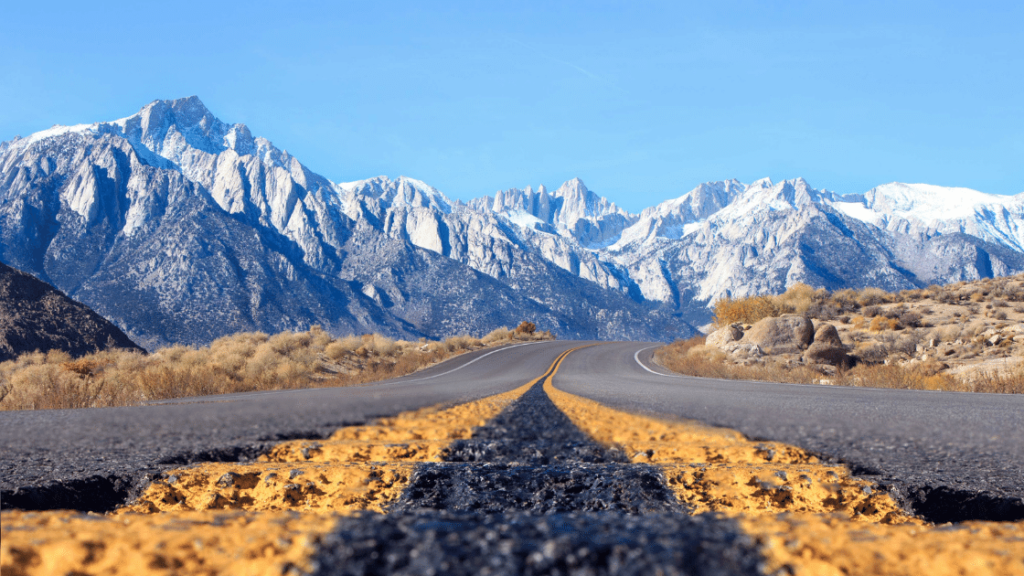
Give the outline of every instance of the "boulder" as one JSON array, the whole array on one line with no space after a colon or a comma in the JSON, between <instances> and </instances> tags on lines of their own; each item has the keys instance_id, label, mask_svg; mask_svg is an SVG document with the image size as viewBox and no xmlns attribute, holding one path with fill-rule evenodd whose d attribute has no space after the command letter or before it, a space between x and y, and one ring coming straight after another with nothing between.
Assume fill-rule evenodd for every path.
<instances>
[{"instance_id":1,"label":"boulder","mask_svg":"<svg viewBox=\"0 0 1024 576\"><path fill-rule=\"evenodd\" d=\"M735 342L727 346L726 350L733 359L754 359L762 357L763 353L757 344L746 344L738 342Z\"/></svg>"},{"instance_id":2,"label":"boulder","mask_svg":"<svg viewBox=\"0 0 1024 576\"><path fill-rule=\"evenodd\" d=\"M815 331L813 339L813 345L821 344L836 347L844 347L836 328L830 324L821 324Z\"/></svg>"},{"instance_id":3,"label":"boulder","mask_svg":"<svg viewBox=\"0 0 1024 576\"><path fill-rule=\"evenodd\" d=\"M755 344L766 354L800 353L808 348L814 337L812 322L805 317L796 315L786 315L786 316L766 318L758 321L744 334L741 343Z\"/></svg>"},{"instance_id":4,"label":"boulder","mask_svg":"<svg viewBox=\"0 0 1024 576\"><path fill-rule=\"evenodd\" d=\"M805 361L809 363L822 364L846 368L852 367L854 360L848 353L839 336L837 329L832 324L821 324L815 332L813 342L808 348L804 355Z\"/></svg>"},{"instance_id":5,"label":"boulder","mask_svg":"<svg viewBox=\"0 0 1024 576\"><path fill-rule=\"evenodd\" d=\"M731 324L714 331L706 337L705 344L707 346L723 349L726 345L739 340L743 337L743 332L738 324Z\"/></svg>"},{"instance_id":6,"label":"boulder","mask_svg":"<svg viewBox=\"0 0 1024 576\"><path fill-rule=\"evenodd\" d=\"M816 342L810 346L804 354L804 360L809 363L818 364L825 364L846 369L852 367L855 363L855 359L849 355L844 346L833 346L822 343L820 344Z\"/></svg>"}]
</instances>

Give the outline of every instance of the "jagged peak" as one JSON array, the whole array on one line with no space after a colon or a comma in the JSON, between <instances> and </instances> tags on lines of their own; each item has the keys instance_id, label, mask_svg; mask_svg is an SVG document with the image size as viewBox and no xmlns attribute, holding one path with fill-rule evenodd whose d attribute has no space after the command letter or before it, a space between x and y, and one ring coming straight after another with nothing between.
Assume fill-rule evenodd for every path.
<instances>
[{"instance_id":1,"label":"jagged peak","mask_svg":"<svg viewBox=\"0 0 1024 576\"><path fill-rule=\"evenodd\" d=\"M574 177L564 183L551 194L557 197L566 197L572 195L586 196L589 192L592 194L580 178Z\"/></svg>"},{"instance_id":2,"label":"jagged peak","mask_svg":"<svg viewBox=\"0 0 1024 576\"><path fill-rule=\"evenodd\" d=\"M137 113L117 120L67 126L56 125L46 130L37 132L18 142L24 147L49 138L70 134L77 134L89 137L98 137L108 133L123 137L137 145L141 145L157 155L172 161L176 160L173 153L163 153L163 142L172 128L183 136L188 146L214 154L230 149L241 155L260 154L268 158L289 157L285 152L277 150L268 140L253 137L248 127L243 124L227 124L218 119L196 95L183 98L155 100L140 108Z\"/></svg>"},{"instance_id":3,"label":"jagged peak","mask_svg":"<svg viewBox=\"0 0 1024 576\"><path fill-rule=\"evenodd\" d=\"M336 189L343 193L366 196L394 205L405 205L417 207L431 207L447 213L451 212L453 204L449 198L440 191L420 180L404 176L399 176L394 179L381 175L373 178L350 182L335 184Z\"/></svg>"},{"instance_id":4,"label":"jagged peak","mask_svg":"<svg viewBox=\"0 0 1024 576\"><path fill-rule=\"evenodd\" d=\"M679 216L700 219L706 217L715 211L728 204L749 188L735 179L703 182L680 196L662 202L654 206L646 208L641 212L640 219L665 217L675 214Z\"/></svg>"},{"instance_id":5,"label":"jagged peak","mask_svg":"<svg viewBox=\"0 0 1024 576\"><path fill-rule=\"evenodd\" d=\"M197 96L193 95L184 98L172 99L158 99L153 101L140 109L138 116L157 114L163 114L169 112L174 116L177 125L181 127L190 127L197 126L210 127L217 123L224 124L220 122Z\"/></svg>"}]
</instances>

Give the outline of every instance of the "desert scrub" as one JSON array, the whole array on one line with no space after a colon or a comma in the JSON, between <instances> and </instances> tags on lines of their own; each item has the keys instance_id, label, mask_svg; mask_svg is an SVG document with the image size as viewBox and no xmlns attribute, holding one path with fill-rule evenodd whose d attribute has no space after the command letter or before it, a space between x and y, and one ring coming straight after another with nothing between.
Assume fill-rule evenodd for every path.
<instances>
[{"instance_id":1,"label":"desert scrub","mask_svg":"<svg viewBox=\"0 0 1024 576\"><path fill-rule=\"evenodd\" d=\"M997 387L1003 390L1012 390L1016 384L1003 384L1010 381L1024 383L1024 371L1020 372L1016 380L1009 376L992 376L987 382L972 385L930 370L907 368L896 365L874 364L861 364L848 370L829 375L802 364L769 361L747 365L737 364L725 361L725 354L718 350L703 345L704 336L672 343L657 350L654 357L658 363L680 374L709 378L809 384L820 384L907 389L965 391L989 391ZM884 358L886 352L880 351L879 358Z\"/></svg>"},{"instance_id":2,"label":"desert scrub","mask_svg":"<svg viewBox=\"0 0 1024 576\"><path fill-rule=\"evenodd\" d=\"M811 384L823 378L822 374L804 366L787 366L775 363L744 365L736 364L726 361L726 355L721 351L704 345L705 337L700 336L685 340L680 340L659 349L655 352L655 361L669 369L681 374L709 378L766 381Z\"/></svg>"},{"instance_id":3,"label":"desert scrub","mask_svg":"<svg viewBox=\"0 0 1024 576\"><path fill-rule=\"evenodd\" d=\"M803 283L796 283L780 295L761 295L735 299L725 297L714 304L714 324L720 327L736 323L752 324L762 319L787 314L796 314L829 319L837 318L848 312L858 310L863 306L862 302L879 303L885 301L885 293L873 288L868 288L861 291L847 290L831 293L824 289L815 289Z\"/></svg>"},{"instance_id":4,"label":"desert scrub","mask_svg":"<svg viewBox=\"0 0 1024 576\"><path fill-rule=\"evenodd\" d=\"M254 391L352 385L406 375L466 351L518 341L554 339L550 333L533 330L528 332L500 328L481 338L462 335L439 341L411 341L394 340L378 334L354 335L335 338L316 325L306 332L287 332L271 335L258 332L240 333L219 338L206 347L168 346L148 355L116 349L95 353L76 359L61 351L30 353L0 364L0 410L51 409L136 405L155 400Z\"/></svg>"}]
</instances>

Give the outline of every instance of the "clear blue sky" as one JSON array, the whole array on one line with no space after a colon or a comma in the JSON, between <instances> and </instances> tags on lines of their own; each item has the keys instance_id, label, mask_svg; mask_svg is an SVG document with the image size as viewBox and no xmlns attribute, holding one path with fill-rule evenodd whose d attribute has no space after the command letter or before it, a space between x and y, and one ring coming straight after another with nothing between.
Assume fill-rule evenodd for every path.
<instances>
[{"instance_id":1,"label":"clear blue sky","mask_svg":"<svg viewBox=\"0 0 1024 576\"><path fill-rule=\"evenodd\" d=\"M510 187L544 184L550 187L577 175L592 189L632 211L674 197L707 180L805 177L812 185L850 194L890 181L924 182L1006 194L1024 192L1024 9L1022 3L850 2L547 2L240 2L232 6L208 2L6 3L0 27L0 141L60 124L93 122L127 116L153 99L199 95L215 115L228 122L243 122L335 182L384 175L417 177L456 198L467 199Z\"/></svg>"}]
</instances>

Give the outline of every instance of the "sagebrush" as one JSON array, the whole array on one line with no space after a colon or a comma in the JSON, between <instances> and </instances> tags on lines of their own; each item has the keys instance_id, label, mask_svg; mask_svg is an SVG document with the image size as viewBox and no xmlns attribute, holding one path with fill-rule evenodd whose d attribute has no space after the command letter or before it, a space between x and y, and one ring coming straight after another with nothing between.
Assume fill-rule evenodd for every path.
<instances>
[{"instance_id":1,"label":"sagebrush","mask_svg":"<svg viewBox=\"0 0 1024 576\"><path fill-rule=\"evenodd\" d=\"M63 351L26 353L14 360L0 363L0 410L55 409L135 405L155 400L240 392L353 385L404 375L466 351L518 340L540 340L553 338L549 332L524 332L502 327L480 338L463 335L437 341L409 341L395 340L376 334L336 338L316 326L305 332L284 332L270 336L261 332L241 333L219 338L206 347L168 346L148 355L121 350L108 350L73 359Z\"/></svg>"}]
</instances>

